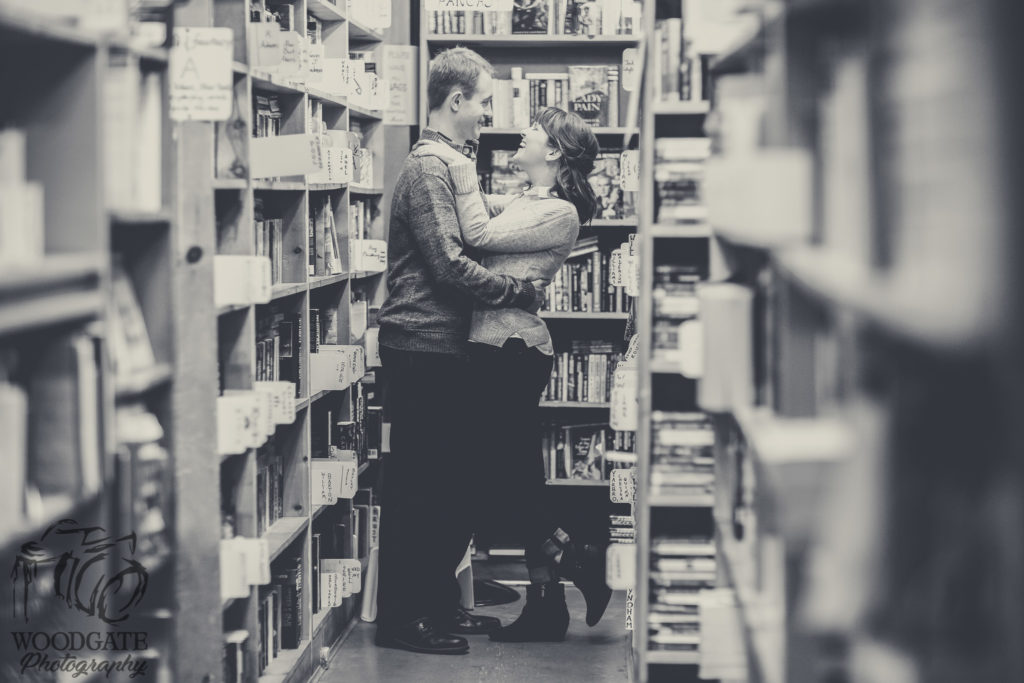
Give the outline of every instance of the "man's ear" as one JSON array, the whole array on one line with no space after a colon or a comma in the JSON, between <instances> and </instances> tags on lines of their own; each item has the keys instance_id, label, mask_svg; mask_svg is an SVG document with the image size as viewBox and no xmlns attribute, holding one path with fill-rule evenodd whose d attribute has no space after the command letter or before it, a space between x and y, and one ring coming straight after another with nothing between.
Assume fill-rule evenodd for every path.
<instances>
[{"instance_id":1,"label":"man's ear","mask_svg":"<svg viewBox=\"0 0 1024 683\"><path fill-rule=\"evenodd\" d=\"M458 90L454 90L449 95L447 99L447 105L452 112L458 112L463 102L464 98L462 91Z\"/></svg>"}]
</instances>

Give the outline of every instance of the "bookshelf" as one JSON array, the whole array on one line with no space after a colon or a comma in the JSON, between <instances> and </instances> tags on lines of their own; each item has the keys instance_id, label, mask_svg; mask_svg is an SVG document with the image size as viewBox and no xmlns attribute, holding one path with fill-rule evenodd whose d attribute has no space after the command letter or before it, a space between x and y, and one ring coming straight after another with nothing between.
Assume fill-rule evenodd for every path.
<instances>
[{"instance_id":1,"label":"bookshelf","mask_svg":"<svg viewBox=\"0 0 1024 683\"><path fill-rule=\"evenodd\" d=\"M723 581L733 588L739 606L739 636L753 680L802 683L827 675L860 680L1014 679L1024 670L1020 653L1002 638L1023 632L1020 615L1006 611L960 612L943 595L975 605L981 593L1020 595L1020 558L997 551L973 552L983 536L997 547L1014 536L1012 517L979 506L1021 485L1005 483L1020 440L1002 414L1014 401L995 386L1021 383L1015 364L985 359L993 345L1016 344L1020 335L996 320L1017 279L1010 273L1021 244L1010 237L1019 218L1019 198L983 187L1005 174L1007 140L1020 138L1008 112L1012 79L999 65L1020 42L1002 27L995 3L983 2L954 17L949 3L861 4L794 0L756 3L756 21L711 65L717 152L708 167L709 220L722 273L704 294L713 308L704 331L704 348L717 343L736 362L731 373L709 354L699 391L702 406L716 415L716 463L722 484L714 506ZM777 191L776 180L789 187L775 208L757 217L760 190ZM907 87L906 77L926 64L936 80L923 92ZM964 462L962 452L974 440L987 454L983 461ZM992 647L974 648L967 633L996 633ZM926 132L912 125L924 110L936 113ZM726 200L739 194L753 200L733 214ZM956 215L971 215L978 229L964 233ZM830 55L811 68L811 55ZM944 170L924 179L925 167ZM944 71L955 63L963 78ZM951 151L969 139L964 154Z\"/></svg>"}]
</instances>

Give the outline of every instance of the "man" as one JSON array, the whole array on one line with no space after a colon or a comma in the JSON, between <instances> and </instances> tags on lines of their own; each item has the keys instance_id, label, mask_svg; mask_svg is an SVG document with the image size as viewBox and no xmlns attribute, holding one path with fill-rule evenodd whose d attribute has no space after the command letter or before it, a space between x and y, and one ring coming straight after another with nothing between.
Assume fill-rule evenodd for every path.
<instances>
[{"instance_id":1,"label":"man","mask_svg":"<svg viewBox=\"0 0 1024 683\"><path fill-rule=\"evenodd\" d=\"M456 212L454 190L445 161L425 150L438 141L472 157L484 117L490 113L492 94L492 68L481 56L466 48L454 48L439 54L431 64L428 86L428 125L404 164L396 184L389 228L389 295L379 314L385 401L392 425L391 448L384 472L377 644L425 653L465 654L469 643L457 634L484 633L498 626L496 618L474 617L460 608L455 570L466 549L473 527L472 493L480 484L472 474L468 417L472 403L466 367L466 346L474 303L537 310L543 298L544 282L530 282L491 273L465 253Z\"/></svg>"}]
</instances>

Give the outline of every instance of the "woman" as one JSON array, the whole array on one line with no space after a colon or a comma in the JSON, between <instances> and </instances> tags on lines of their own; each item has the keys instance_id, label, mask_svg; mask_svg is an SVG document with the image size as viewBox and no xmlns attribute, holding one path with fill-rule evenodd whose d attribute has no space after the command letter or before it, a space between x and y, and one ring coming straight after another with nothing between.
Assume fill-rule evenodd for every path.
<instances>
[{"instance_id":1,"label":"woman","mask_svg":"<svg viewBox=\"0 0 1024 683\"><path fill-rule=\"evenodd\" d=\"M530 582L524 611L514 623L491 633L492 640L515 642L563 640L570 621L560 577L571 578L586 598L588 626L598 623L612 595L604 581L604 548L576 545L554 521L544 504L546 475L543 464L539 402L551 374L554 350L547 326L535 312L504 308L475 310L472 321L470 361L478 388L475 398L479 409L474 417L483 440L480 456L487 458L485 480L498 484L482 504L511 513L514 527L524 542ZM599 203L587 179L600 148L590 126L577 115L553 107L540 111L533 126L525 130L514 160L530 181L530 189L516 196L480 195L475 163L465 158L450 158L449 170L456 194L456 206L465 243L484 252L483 265L493 271L522 279L551 281L573 249L580 227L592 218Z\"/></svg>"}]
</instances>

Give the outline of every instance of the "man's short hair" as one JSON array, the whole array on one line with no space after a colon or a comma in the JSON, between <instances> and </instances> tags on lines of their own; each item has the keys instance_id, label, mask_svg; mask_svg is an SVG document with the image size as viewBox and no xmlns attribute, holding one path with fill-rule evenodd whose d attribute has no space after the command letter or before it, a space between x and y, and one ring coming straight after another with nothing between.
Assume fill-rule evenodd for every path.
<instances>
[{"instance_id":1,"label":"man's short hair","mask_svg":"<svg viewBox=\"0 0 1024 683\"><path fill-rule=\"evenodd\" d=\"M466 97L471 97L475 94L477 83L480 73L485 72L493 76L493 67L481 56L472 50L462 47L454 47L440 53L430 62L427 93L429 111L434 111L441 107L445 100L453 90L461 90Z\"/></svg>"}]
</instances>

